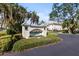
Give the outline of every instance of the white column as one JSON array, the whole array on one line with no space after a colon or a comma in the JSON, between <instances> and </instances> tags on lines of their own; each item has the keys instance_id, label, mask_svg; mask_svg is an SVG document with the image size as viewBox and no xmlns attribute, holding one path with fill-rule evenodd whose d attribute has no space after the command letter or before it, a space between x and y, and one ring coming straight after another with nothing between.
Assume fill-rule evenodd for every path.
<instances>
[{"instance_id":1,"label":"white column","mask_svg":"<svg viewBox=\"0 0 79 59\"><path fill-rule=\"evenodd\" d=\"M27 39L29 38L30 34L29 35L29 30L26 30L24 25L23 27L22 25L22 36Z\"/></svg>"}]
</instances>

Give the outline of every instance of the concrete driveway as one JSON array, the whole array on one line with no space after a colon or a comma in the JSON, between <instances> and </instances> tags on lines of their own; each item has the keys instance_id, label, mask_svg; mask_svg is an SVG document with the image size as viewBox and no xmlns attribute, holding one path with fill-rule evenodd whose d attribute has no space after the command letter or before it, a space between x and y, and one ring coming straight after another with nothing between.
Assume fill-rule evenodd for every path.
<instances>
[{"instance_id":1,"label":"concrete driveway","mask_svg":"<svg viewBox=\"0 0 79 59\"><path fill-rule=\"evenodd\" d=\"M59 37L63 39L64 40L59 43L55 45L51 45L43 47L35 48L31 50L26 51L28 50L26 50L22 52L18 53L8 53L3 55L8 55L12 56L10 55L21 56L79 56L79 35L75 35L65 34L59 34Z\"/></svg>"}]
</instances>

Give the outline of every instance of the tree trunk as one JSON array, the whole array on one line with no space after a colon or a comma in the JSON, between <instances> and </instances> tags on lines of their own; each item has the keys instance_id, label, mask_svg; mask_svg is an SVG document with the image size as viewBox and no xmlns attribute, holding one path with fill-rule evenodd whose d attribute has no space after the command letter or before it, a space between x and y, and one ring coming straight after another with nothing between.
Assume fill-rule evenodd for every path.
<instances>
[{"instance_id":1,"label":"tree trunk","mask_svg":"<svg viewBox=\"0 0 79 59\"><path fill-rule=\"evenodd\" d=\"M68 31L68 33L71 34L71 30L69 26Z\"/></svg>"},{"instance_id":2,"label":"tree trunk","mask_svg":"<svg viewBox=\"0 0 79 59\"><path fill-rule=\"evenodd\" d=\"M3 21L2 19L1 28L2 29L4 28L2 27L3 25Z\"/></svg>"}]
</instances>

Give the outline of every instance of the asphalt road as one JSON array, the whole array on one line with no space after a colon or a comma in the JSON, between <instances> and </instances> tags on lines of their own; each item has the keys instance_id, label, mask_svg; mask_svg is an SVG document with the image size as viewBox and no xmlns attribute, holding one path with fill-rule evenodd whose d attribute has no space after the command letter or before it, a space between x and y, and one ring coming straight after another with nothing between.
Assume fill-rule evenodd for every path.
<instances>
[{"instance_id":1,"label":"asphalt road","mask_svg":"<svg viewBox=\"0 0 79 59\"><path fill-rule=\"evenodd\" d=\"M14 56L12 55L19 56L79 56L79 35L75 35L63 34L59 34L59 37L63 39L61 42L55 45L51 45L43 47L35 48L27 51L26 49L25 51L18 53L8 53L3 55L5 55Z\"/></svg>"}]
</instances>

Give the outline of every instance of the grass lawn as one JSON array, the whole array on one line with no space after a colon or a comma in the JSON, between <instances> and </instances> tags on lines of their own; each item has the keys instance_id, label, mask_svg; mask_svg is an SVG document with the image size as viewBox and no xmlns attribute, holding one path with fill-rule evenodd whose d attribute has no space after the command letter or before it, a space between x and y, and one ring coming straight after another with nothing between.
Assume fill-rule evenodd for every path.
<instances>
[{"instance_id":1,"label":"grass lawn","mask_svg":"<svg viewBox=\"0 0 79 59\"><path fill-rule=\"evenodd\" d=\"M19 39L21 40L18 39L19 37L15 35L13 38L14 39L11 39L11 35L7 35L5 31L4 32L0 32L0 36L1 34L0 39L0 52L5 52L9 50L9 51L13 50L11 51L23 51L25 49L33 48L39 46L50 44L59 42L61 40L59 39L61 38L57 37L57 34L50 32L48 33L47 37L32 37L28 39Z\"/></svg>"},{"instance_id":2,"label":"grass lawn","mask_svg":"<svg viewBox=\"0 0 79 59\"><path fill-rule=\"evenodd\" d=\"M60 40L59 36L58 38L57 35L52 33L48 33L47 37L41 37L37 38L35 37L27 39L22 39L16 42L15 43L13 47L12 51L24 51L22 50L27 49L35 47L49 44L56 43L60 41Z\"/></svg>"}]
</instances>

